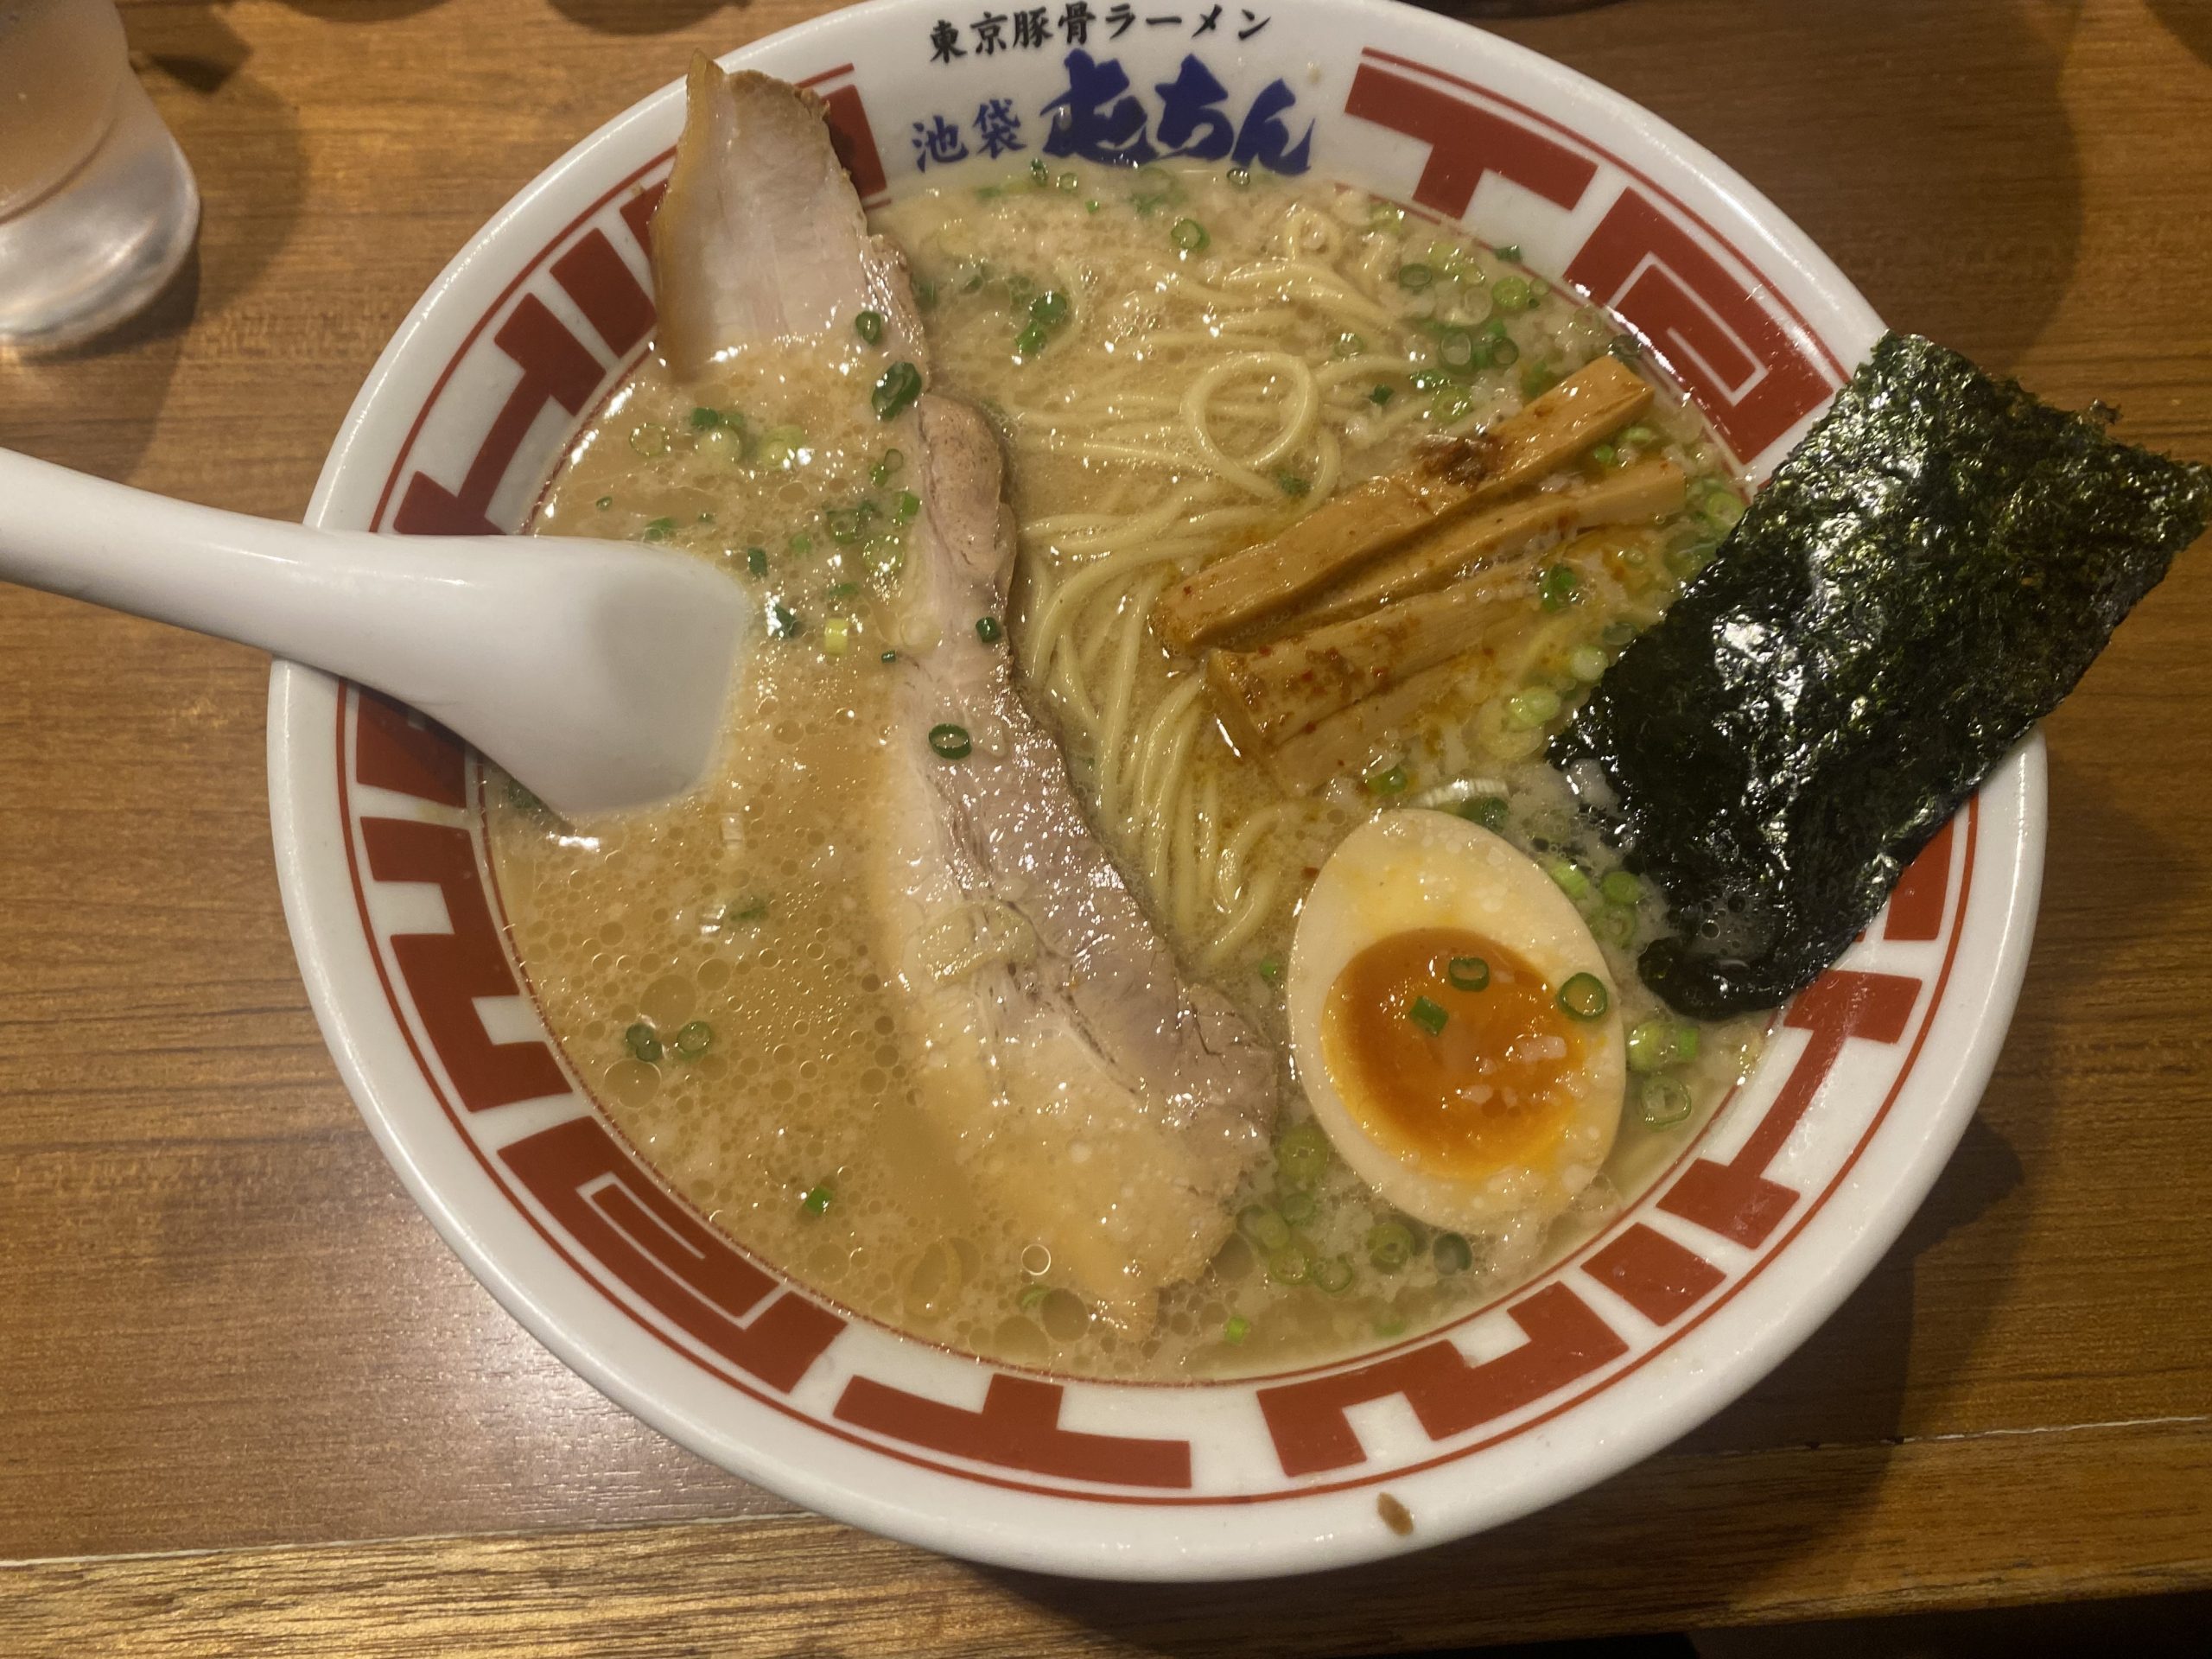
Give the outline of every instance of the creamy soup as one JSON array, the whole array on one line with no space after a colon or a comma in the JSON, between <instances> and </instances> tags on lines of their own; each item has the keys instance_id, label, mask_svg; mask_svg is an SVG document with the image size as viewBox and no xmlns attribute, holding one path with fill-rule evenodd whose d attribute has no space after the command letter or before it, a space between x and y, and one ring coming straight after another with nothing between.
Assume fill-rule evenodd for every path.
<instances>
[{"instance_id":1,"label":"creamy soup","mask_svg":"<svg viewBox=\"0 0 2212 1659\"><path fill-rule=\"evenodd\" d=\"M1272 1141L1225 1205L1226 1239L1194 1278L1087 1299L1019 1216L989 1197L1018 1171L978 1171L918 1094L918 1038L863 874L886 855L880 766L906 741L886 690L900 654L932 646L900 631L918 480L874 407L887 370L866 327L728 353L708 379L680 385L650 360L575 441L533 529L664 543L718 563L753 595L764 638L733 692L721 773L694 798L652 812L564 822L508 784L490 790L491 850L515 944L566 1055L616 1125L712 1224L853 1312L970 1352L1087 1374L1168 1379L1263 1369L1353 1351L1431 1325L1517 1283L1599 1224L1681 1149L1756 1055L1758 1021L1706 1026L1674 1017L1640 987L1633 960L1662 926L1662 906L1585 826L1544 746L1616 653L1662 612L1743 506L1724 451L1692 408L1605 315L1519 264L1360 194L1230 171L1039 167L992 184L924 193L893 205L876 226L906 251L929 342L931 389L980 405L1001 440L1020 548L1011 603L972 625L1008 642L1090 818L1191 979L1218 988L1285 1058ZM1567 1207L1470 1231L1426 1224L1394 1208L1332 1150L1288 1065L1287 983L1300 905L1330 854L1359 825L1407 807L1442 808L1532 855L1588 925L1617 988L1629 1070L1611 1152ZM1560 478L1595 488L1655 458L1678 468L1679 505L1636 522L1555 538L1504 569L1511 607L1490 644L1425 680L1302 778L1239 741L1194 652L1172 647L1156 619L1171 587L1225 553L1265 542L1370 480L1415 465L1428 439L1482 432L1608 354L1650 383L1649 410L1570 460ZM1429 952L1469 996L1475 945ZM952 726L930 736L949 761L991 736ZM1507 940L1494 949L1497 1011L1516 980ZM1442 995L1412 1004L1417 1021L1452 1014Z\"/></svg>"}]
</instances>

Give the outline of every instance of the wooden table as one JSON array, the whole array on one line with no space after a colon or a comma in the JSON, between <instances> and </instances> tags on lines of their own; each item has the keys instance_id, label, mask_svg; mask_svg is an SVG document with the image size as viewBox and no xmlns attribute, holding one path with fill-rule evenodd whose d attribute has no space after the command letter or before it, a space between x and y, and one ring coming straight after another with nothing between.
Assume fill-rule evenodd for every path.
<instances>
[{"instance_id":1,"label":"wooden table","mask_svg":"<svg viewBox=\"0 0 2212 1659\"><path fill-rule=\"evenodd\" d=\"M1122 1592L960 1566L818 1521L681 1452L588 1389L493 1305L404 1198L347 1101L308 1014L277 904L264 798L263 658L62 601L0 588L0 1653L1325 1653L2134 1592L2212 1584L2212 867L2198 768L2212 743L2212 550L2201 547L2147 602L2050 728L2052 828L2042 921L2019 1014L1979 1119L1906 1238L1826 1329L1748 1398L1669 1452L1584 1497L1491 1535L1384 1566L1279 1586ZM1643 102L1728 157L1828 250L1891 322L1935 334L2063 402L2115 401L2137 440L2212 458L2212 10L2196 0L1631 0L1508 29ZM163 492L273 516L297 516L347 402L402 314L467 235L569 141L675 73L693 45L727 48L817 10L810 0L142 1L125 9L143 74L198 168L208 203L195 281L111 346L35 367L0 363L0 442Z\"/></svg>"}]
</instances>

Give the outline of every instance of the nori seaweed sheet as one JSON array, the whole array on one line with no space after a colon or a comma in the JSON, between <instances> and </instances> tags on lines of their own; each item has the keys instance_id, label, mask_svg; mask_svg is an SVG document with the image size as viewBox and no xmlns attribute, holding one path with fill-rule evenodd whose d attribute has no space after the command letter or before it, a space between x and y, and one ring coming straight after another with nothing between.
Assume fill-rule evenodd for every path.
<instances>
[{"instance_id":1,"label":"nori seaweed sheet","mask_svg":"<svg viewBox=\"0 0 2212 1659\"><path fill-rule=\"evenodd\" d=\"M1812 981L1875 915L1902 870L1994 766L2073 688L2126 614L2206 526L2212 471L2113 442L2102 429L2108 414L2059 411L1926 339L1890 334L1758 494L1711 563L1606 673L1549 751L1562 770L1595 760L1612 789L1599 816L1666 897L1675 936L1653 943L1638 961L1644 982L1683 1014L1709 1017L1776 1005Z\"/></svg>"}]
</instances>

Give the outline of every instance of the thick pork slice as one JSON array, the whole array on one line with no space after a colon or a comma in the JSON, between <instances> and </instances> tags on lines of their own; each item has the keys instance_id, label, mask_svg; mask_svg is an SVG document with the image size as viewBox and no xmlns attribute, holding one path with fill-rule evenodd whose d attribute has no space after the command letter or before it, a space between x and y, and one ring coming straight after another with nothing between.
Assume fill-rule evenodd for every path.
<instances>
[{"instance_id":1,"label":"thick pork slice","mask_svg":"<svg viewBox=\"0 0 2212 1659\"><path fill-rule=\"evenodd\" d=\"M922 506L910 537L897 601L899 642L880 794L885 818L868 903L880 948L909 997L908 1039L925 1113L955 1148L978 1198L1052 1252L1048 1275L1132 1329L1149 1323L1158 1288L1195 1275L1224 1239L1237 1180L1262 1152L1275 1104L1276 1061L1245 1020L1217 992L1185 981L1172 952L1084 821L1060 753L1019 694L1009 644L975 624L1006 615L1014 544L996 441L978 413L957 401L929 393L885 432L913 461ZM688 124L654 237L663 311L662 351L678 372L698 372L719 353L762 336L845 330L863 306L882 313L892 355L928 367L902 259L867 233L855 194L836 162L816 99L758 75L728 77L702 59L691 73ZM946 725L962 728L970 751L948 760L929 736Z\"/></svg>"}]
</instances>

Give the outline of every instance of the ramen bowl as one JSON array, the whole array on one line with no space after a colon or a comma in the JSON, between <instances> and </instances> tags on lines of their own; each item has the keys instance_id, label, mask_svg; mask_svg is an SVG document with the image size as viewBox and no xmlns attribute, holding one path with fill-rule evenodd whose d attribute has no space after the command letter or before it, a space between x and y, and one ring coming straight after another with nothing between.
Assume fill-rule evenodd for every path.
<instances>
[{"instance_id":1,"label":"ramen bowl","mask_svg":"<svg viewBox=\"0 0 2212 1659\"><path fill-rule=\"evenodd\" d=\"M726 1237L638 1160L561 1053L501 925L476 759L417 716L353 687L279 663L271 683L270 781L283 895L309 994L349 1089L410 1193L474 1273L539 1339L609 1396L693 1452L824 1514L947 1553L1024 1568L1129 1580L1247 1577L1351 1563L1493 1527L1591 1485L1669 1442L1746 1390L1826 1318L1896 1237L1953 1148L1993 1065L2024 967L2041 865L2044 775L2039 742L2013 755L1920 857L1851 952L1777 1015L1757 1069L1665 1169L1594 1234L1522 1284L1451 1321L1279 1374L1169 1384L1103 1382L981 1361L862 1319ZM1626 100L1522 48L1409 8L1335 0L1277 0L1217 26L1056 12L990 33L909 0L882 0L779 34L725 60L812 87L823 101L850 175L871 206L1048 142L1080 142L1085 123L1159 133L1169 86L1217 86L1219 130L1259 130L1257 164L1356 186L1497 245L1517 244L1529 267L1611 308L1648 341L1755 477L1783 455L1881 332L1878 319L1818 248L1723 163ZM510 532L524 525L570 433L640 359L654 322L647 232L683 115L675 83L592 135L525 188L462 251L411 313L372 371L321 474L310 523L402 532Z\"/></svg>"}]
</instances>

